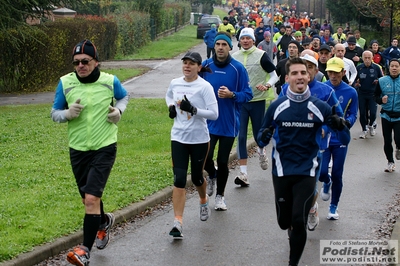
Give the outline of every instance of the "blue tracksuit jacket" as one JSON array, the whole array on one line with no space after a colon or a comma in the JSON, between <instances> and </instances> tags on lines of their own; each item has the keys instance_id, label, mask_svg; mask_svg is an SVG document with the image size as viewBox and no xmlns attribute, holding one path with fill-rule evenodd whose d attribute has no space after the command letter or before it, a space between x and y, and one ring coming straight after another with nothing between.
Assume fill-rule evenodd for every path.
<instances>
[{"instance_id":1,"label":"blue tracksuit jacket","mask_svg":"<svg viewBox=\"0 0 400 266\"><path fill-rule=\"evenodd\" d=\"M239 121L240 115L241 104L250 101L253 97L252 89L250 87L248 74L245 68L241 63L229 56L227 60L223 63L219 62L215 63L215 56L202 62L202 65L211 69L213 73L204 72L198 73L201 76L213 86L218 103L219 116L217 120L208 120L207 123L210 134L229 137L236 137L238 134L240 125ZM218 89L222 86L226 86L231 91L235 93L236 97L234 98L218 98Z\"/></svg>"}]
</instances>

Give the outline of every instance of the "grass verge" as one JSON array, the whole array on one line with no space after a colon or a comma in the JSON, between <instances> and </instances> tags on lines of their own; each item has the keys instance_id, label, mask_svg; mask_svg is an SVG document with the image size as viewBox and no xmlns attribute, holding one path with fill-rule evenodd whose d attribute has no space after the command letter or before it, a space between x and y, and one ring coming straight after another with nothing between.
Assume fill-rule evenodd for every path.
<instances>
[{"instance_id":1,"label":"grass verge","mask_svg":"<svg viewBox=\"0 0 400 266\"><path fill-rule=\"evenodd\" d=\"M204 41L200 39L196 39L196 32L197 26L193 25L188 25L179 31L173 34L151 43L148 45L139 49L135 54L122 57L123 56L117 56L116 59L132 60L153 59L167 59L172 58L176 56L185 51L189 50L190 48L203 42Z\"/></svg>"},{"instance_id":2,"label":"grass verge","mask_svg":"<svg viewBox=\"0 0 400 266\"><path fill-rule=\"evenodd\" d=\"M67 134L67 125L54 123L49 116L51 104L11 106L0 107L1 122L3 129L0 138L0 148L2 152L0 158L0 185L5 193L0 193L0 261L8 260L19 254L30 250L35 246L71 233L81 228L84 212L69 162ZM164 99L131 99L127 109L119 125L117 159L103 197L106 211L112 211L122 208L172 184L172 176L170 154L170 131L173 121L168 118Z\"/></svg>"}]
</instances>

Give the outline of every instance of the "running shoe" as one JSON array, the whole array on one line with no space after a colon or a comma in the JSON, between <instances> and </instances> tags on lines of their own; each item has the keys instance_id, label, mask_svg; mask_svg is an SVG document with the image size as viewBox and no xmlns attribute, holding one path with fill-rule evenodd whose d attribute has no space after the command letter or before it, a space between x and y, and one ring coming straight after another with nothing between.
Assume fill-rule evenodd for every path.
<instances>
[{"instance_id":1,"label":"running shoe","mask_svg":"<svg viewBox=\"0 0 400 266\"><path fill-rule=\"evenodd\" d=\"M220 211L226 211L227 209L227 208L224 197L220 195L217 195L215 199L215 210Z\"/></svg>"},{"instance_id":2,"label":"running shoe","mask_svg":"<svg viewBox=\"0 0 400 266\"><path fill-rule=\"evenodd\" d=\"M207 220L210 216L211 215L211 211L209 207L209 198L210 197L206 196L207 198L207 202L204 204L200 204L200 220L203 221L207 221Z\"/></svg>"},{"instance_id":3,"label":"running shoe","mask_svg":"<svg viewBox=\"0 0 400 266\"><path fill-rule=\"evenodd\" d=\"M249 186L249 184L247 174L240 172L240 174L235 178L234 183L237 185L239 185L243 187Z\"/></svg>"},{"instance_id":4,"label":"running shoe","mask_svg":"<svg viewBox=\"0 0 400 266\"><path fill-rule=\"evenodd\" d=\"M262 153L259 157L259 162L260 166L263 170L267 170L269 165L269 163L267 155L263 154Z\"/></svg>"},{"instance_id":5,"label":"running shoe","mask_svg":"<svg viewBox=\"0 0 400 266\"><path fill-rule=\"evenodd\" d=\"M207 180L206 193L207 195L211 197L213 195L216 181L216 177L211 179L208 175L206 179Z\"/></svg>"},{"instance_id":6,"label":"running shoe","mask_svg":"<svg viewBox=\"0 0 400 266\"><path fill-rule=\"evenodd\" d=\"M318 204L319 203L315 202L315 205L311 208L309 213L308 216L308 230L310 231L314 231L316 227L317 227L319 223L318 210Z\"/></svg>"},{"instance_id":7,"label":"running shoe","mask_svg":"<svg viewBox=\"0 0 400 266\"><path fill-rule=\"evenodd\" d=\"M391 172L395 171L395 163L393 162L389 162L387 168L386 167L385 172Z\"/></svg>"},{"instance_id":8,"label":"running shoe","mask_svg":"<svg viewBox=\"0 0 400 266\"><path fill-rule=\"evenodd\" d=\"M375 120L372 125L372 126L375 130L377 128L377 124Z\"/></svg>"},{"instance_id":9,"label":"running shoe","mask_svg":"<svg viewBox=\"0 0 400 266\"><path fill-rule=\"evenodd\" d=\"M175 219L174 222L173 227L169 233L169 235L173 236L174 239L182 239L183 237L182 231L183 232L182 224L179 220Z\"/></svg>"},{"instance_id":10,"label":"running shoe","mask_svg":"<svg viewBox=\"0 0 400 266\"><path fill-rule=\"evenodd\" d=\"M370 136L375 136L376 134L375 128L373 126L369 126L369 130Z\"/></svg>"},{"instance_id":11,"label":"running shoe","mask_svg":"<svg viewBox=\"0 0 400 266\"><path fill-rule=\"evenodd\" d=\"M327 185L324 181L323 184L323 185L320 192L320 196L323 201L328 201L330 199L331 195L331 189L332 181L330 181Z\"/></svg>"},{"instance_id":12,"label":"running shoe","mask_svg":"<svg viewBox=\"0 0 400 266\"><path fill-rule=\"evenodd\" d=\"M398 149L396 148L395 152L395 156L396 160L400 160L400 149Z\"/></svg>"},{"instance_id":13,"label":"running shoe","mask_svg":"<svg viewBox=\"0 0 400 266\"><path fill-rule=\"evenodd\" d=\"M332 204L331 203L330 208L327 218L329 220L338 220L339 218L339 214L337 212L337 206Z\"/></svg>"},{"instance_id":14,"label":"running shoe","mask_svg":"<svg viewBox=\"0 0 400 266\"><path fill-rule=\"evenodd\" d=\"M105 224L101 225L97 233L96 237L95 242L97 249L104 249L109 244L110 236L110 230L112 227L115 221L115 216L111 213L106 213L105 215L106 215L108 220Z\"/></svg>"},{"instance_id":15,"label":"running shoe","mask_svg":"<svg viewBox=\"0 0 400 266\"><path fill-rule=\"evenodd\" d=\"M73 249L73 251L70 251L67 255L67 261L73 265L81 266L85 266L89 265L90 254L88 248L84 246L78 246Z\"/></svg>"},{"instance_id":16,"label":"running shoe","mask_svg":"<svg viewBox=\"0 0 400 266\"><path fill-rule=\"evenodd\" d=\"M362 132L359 137L361 138L359 139L366 139L368 132L369 131L362 131Z\"/></svg>"}]
</instances>

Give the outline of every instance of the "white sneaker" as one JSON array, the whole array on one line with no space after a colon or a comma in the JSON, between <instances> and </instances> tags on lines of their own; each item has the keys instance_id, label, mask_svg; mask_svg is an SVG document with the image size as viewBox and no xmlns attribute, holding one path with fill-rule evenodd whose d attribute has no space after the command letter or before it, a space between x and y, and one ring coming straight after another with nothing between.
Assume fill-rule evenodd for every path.
<instances>
[{"instance_id":1,"label":"white sneaker","mask_svg":"<svg viewBox=\"0 0 400 266\"><path fill-rule=\"evenodd\" d=\"M396 160L400 160L400 149L398 149L396 148L395 152L395 156Z\"/></svg>"},{"instance_id":2,"label":"white sneaker","mask_svg":"<svg viewBox=\"0 0 400 266\"><path fill-rule=\"evenodd\" d=\"M327 218L329 220L337 220L339 219L339 215L337 211L337 206L332 204L331 203L330 208Z\"/></svg>"},{"instance_id":3,"label":"white sneaker","mask_svg":"<svg viewBox=\"0 0 400 266\"><path fill-rule=\"evenodd\" d=\"M259 157L259 162L260 166L263 170L267 170L269 165L269 163L267 155L263 154L262 153Z\"/></svg>"},{"instance_id":4,"label":"white sneaker","mask_svg":"<svg viewBox=\"0 0 400 266\"><path fill-rule=\"evenodd\" d=\"M239 185L243 187L244 186L249 186L249 184L247 174L240 172L240 174L235 178L234 183L237 185Z\"/></svg>"},{"instance_id":5,"label":"white sneaker","mask_svg":"<svg viewBox=\"0 0 400 266\"><path fill-rule=\"evenodd\" d=\"M180 221L175 219L174 222L173 227L169 233L174 239L183 239L183 236L182 231L183 233L182 223Z\"/></svg>"},{"instance_id":6,"label":"white sneaker","mask_svg":"<svg viewBox=\"0 0 400 266\"><path fill-rule=\"evenodd\" d=\"M211 197L213 195L216 181L216 177L212 179L211 179L208 175L206 179L207 183L206 190L206 194Z\"/></svg>"},{"instance_id":7,"label":"white sneaker","mask_svg":"<svg viewBox=\"0 0 400 266\"><path fill-rule=\"evenodd\" d=\"M394 172L395 170L395 163L391 162L390 163L389 161L388 166L385 170L385 172Z\"/></svg>"},{"instance_id":8,"label":"white sneaker","mask_svg":"<svg viewBox=\"0 0 400 266\"><path fill-rule=\"evenodd\" d=\"M314 231L316 227L317 227L319 223L318 210L318 204L319 203L315 202L315 205L311 208L309 213L308 216L308 221L307 223L309 232L310 231Z\"/></svg>"},{"instance_id":9,"label":"white sneaker","mask_svg":"<svg viewBox=\"0 0 400 266\"><path fill-rule=\"evenodd\" d=\"M370 136L375 136L376 132L374 127L373 126L369 126L369 130Z\"/></svg>"},{"instance_id":10,"label":"white sneaker","mask_svg":"<svg viewBox=\"0 0 400 266\"><path fill-rule=\"evenodd\" d=\"M368 132L369 131L362 131L362 132L359 137L361 138L359 139L366 139Z\"/></svg>"},{"instance_id":11,"label":"white sneaker","mask_svg":"<svg viewBox=\"0 0 400 266\"><path fill-rule=\"evenodd\" d=\"M203 221L207 221L211 214L211 211L209 207L209 199L208 195L206 195L207 199L207 202L204 204L200 204L200 220Z\"/></svg>"},{"instance_id":12,"label":"white sneaker","mask_svg":"<svg viewBox=\"0 0 400 266\"><path fill-rule=\"evenodd\" d=\"M227 208L224 197L220 195L217 195L215 199L215 210L220 211L226 211L227 209Z\"/></svg>"},{"instance_id":13,"label":"white sneaker","mask_svg":"<svg viewBox=\"0 0 400 266\"><path fill-rule=\"evenodd\" d=\"M331 189L332 181L330 181L327 185L324 181L320 191L320 196L323 201L328 201L330 199L331 195Z\"/></svg>"}]
</instances>

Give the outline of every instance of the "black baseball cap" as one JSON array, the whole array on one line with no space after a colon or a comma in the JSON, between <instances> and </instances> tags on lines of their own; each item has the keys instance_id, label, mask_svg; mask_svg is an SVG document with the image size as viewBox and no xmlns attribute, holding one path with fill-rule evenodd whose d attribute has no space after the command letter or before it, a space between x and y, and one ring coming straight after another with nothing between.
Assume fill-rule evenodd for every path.
<instances>
[{"instance_id":1,"label":"black baseball cap","mask_svg":"<svg viewBox=\"0 0 400 266\"><path fill-rule=\"evenodd\" d=\"M201 64L202 62L202 58L200 54L196 52L190 52L186 53L184 57L180 60L189 59L196 63Z\"/></svg>"},{"instance_id":2,"label":"black baseball cap","mask_svg":"<svg viewBox=\"0 0 400 266\"><path fill-rule=\"evenodd\" d=\"M331 52L331 49L329 45L325 44L323 44L322 46L321 44L319 51L326 50L330 52Z\"/></svg>"}]
</instances>

